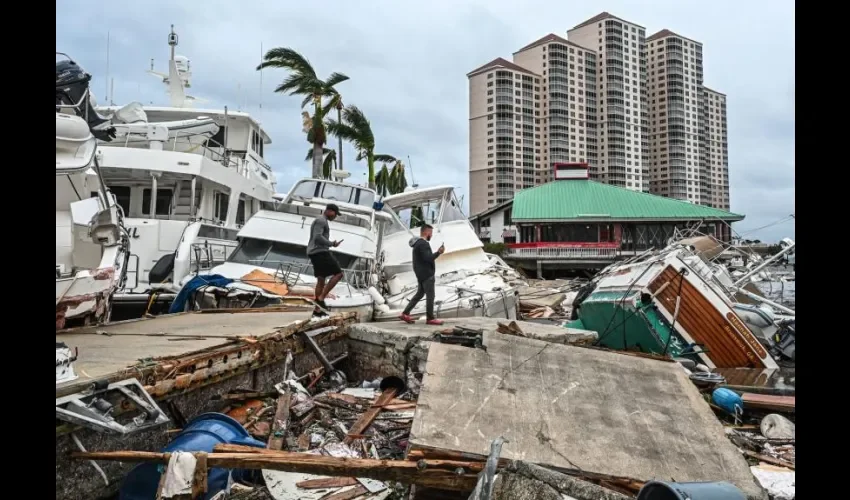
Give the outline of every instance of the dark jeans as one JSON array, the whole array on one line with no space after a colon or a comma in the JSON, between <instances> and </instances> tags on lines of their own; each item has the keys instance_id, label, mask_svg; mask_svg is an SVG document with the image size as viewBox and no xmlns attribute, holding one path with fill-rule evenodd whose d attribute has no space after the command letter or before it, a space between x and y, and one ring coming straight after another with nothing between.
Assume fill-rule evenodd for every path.
<instances>
[{"instance_id":1,"label":"dark jeans","mask_svg":"<svg viewBox=\"0 0 850 500\"><path fill-rule=\"evenodd\" d=\"M416 305L422 299L423 295L426 296L426 319L429 320L434 319L435 282L435 278L433 276L423 281L419 281L417 291L410 300L404 311L404 315L409 315Z\"/></svg>"}]
</instances>

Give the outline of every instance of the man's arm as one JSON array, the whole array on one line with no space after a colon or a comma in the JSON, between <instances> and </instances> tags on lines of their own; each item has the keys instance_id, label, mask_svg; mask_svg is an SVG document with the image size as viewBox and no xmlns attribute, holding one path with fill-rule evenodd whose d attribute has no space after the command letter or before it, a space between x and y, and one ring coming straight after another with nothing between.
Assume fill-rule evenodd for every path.
<instances>
[{"instance_id":1,"label":"man's arm","mask_svg":"<svg viewBox=\"0 0 850 500\"><path fill-rule=\"evenodd\" d=\"M324 237L323 232L325 226L327 226L327 222L318 218L315 218L311 226L311 239L316 243L329 247L333 246L333 242Z\"/></svg>"},{"instance_id":2,"label":"man's arm","mask_svg":"<svg viewBox=\"0 0 850 500\"><path fill-rule=\"evenodd\" d=\"M416 246L416 250L417 254L422 261L427 262L434 262L440 254L439 252L432 252L430 249L430 245L425 239L419 241Z\"/></svg>"}]
</instances>

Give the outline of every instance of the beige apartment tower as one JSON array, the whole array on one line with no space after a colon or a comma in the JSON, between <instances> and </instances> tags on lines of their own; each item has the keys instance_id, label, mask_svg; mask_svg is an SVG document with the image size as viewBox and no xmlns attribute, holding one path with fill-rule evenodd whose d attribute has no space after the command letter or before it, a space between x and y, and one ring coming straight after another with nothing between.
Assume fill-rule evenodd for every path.
<instances>
[{"instance_id":1,"label":"beige apartment tower","mask_svg":"<svg viewBox=\"0 0 850 500\"><path fill-rule=\"evenodd\" d=\"M598 162L595 168L597 180L629 189L649 192L648 174L647 137L648 120L646 103L647 91L645 28L636 24L604 12L568 30L568 39L597 53L598 59L597 70L599 151Z\"/></svg>"},{"instance_id":2,"label":"beige apartment tower","mask_svg":"<svg viewBox=\"0 0 850 500\"><path fill-rule=\"evenodd\" d=\"M551 181L555 163L588 163L591 178L595 181L729 210L728 158L726 124L726 95L703 87L703 45L665 29L648 37L642 26L604 12L568 30L566 38L551 33L513 53L513 62L500 57L469 73L470 214L474 214L513 198L516 191Z\"/></svg>"}]
</instances>

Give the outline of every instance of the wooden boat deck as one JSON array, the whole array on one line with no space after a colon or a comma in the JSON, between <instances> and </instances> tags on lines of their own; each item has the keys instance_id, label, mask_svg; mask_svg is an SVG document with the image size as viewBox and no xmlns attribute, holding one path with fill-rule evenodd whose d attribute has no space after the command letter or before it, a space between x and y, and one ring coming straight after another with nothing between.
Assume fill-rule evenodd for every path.
<instances>
[{"instance_id":1,"label":"wooden boat deck","mask_svg":"<svg viewBox=\"0 0 850 500\"><path fill-rule=\"evenodd\" d=\"M151 359L159 360L179 357L213 347L241 343L238 339L261 337L275 332L300 320L310 320L311 309L289 308L283 310L268 308L267 310L255 309L250 312L228 312L212 311L176 314L118 322L113 324L64 330L56 333L56 342L64 342L73 350L78 348L78 358L74 365L78 378L57 386L57 388L77 385L110 376Z\"/></svg>"}]
</instances>

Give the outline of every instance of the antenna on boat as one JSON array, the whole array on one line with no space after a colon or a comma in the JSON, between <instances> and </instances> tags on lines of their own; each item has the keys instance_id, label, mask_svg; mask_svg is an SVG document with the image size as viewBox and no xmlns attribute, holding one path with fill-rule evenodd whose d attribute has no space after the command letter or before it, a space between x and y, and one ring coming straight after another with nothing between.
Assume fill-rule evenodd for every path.
<instances>
[{"instance_id":1,"label":"antenna on boat","mask_svg":"<svg viewBox=\"0 0 850 500\"><path fill-rule=\"evenodd\" d=\"M418 184L416 184L411 159L409 155L407 155L408 161L408 166L410 167L411 175L411 183L412 181L411 187L415 189L418 188Z\"/></svg>"},{"instance_id":2,"label":"antenna on boat","mask_svg":"<svg viewBox=\"0 0 850 500\"><path fill-rule=\"evenodd\" d=\"M259 109L262 109L262 101L263 93L262 95L263 85L263 69L262 64L264 56L263 49L263 44L261 40L260 45L260 65L261 63L259 74L260 72L260 77L259 100Z\"/></svg>"},{"instance_id":3,"label":"antenna on boat","mask_svg":"<svg viewBox=\"0 0 850 500\"><path fill-rule=\"evenodd\" d=\"M105 86L106 84L105 94L104 98L105 102L110 102L111 97L109 89L110 81L110 33L108 30L107 34L106 51L106 71Z\"/></svg>"}]
</instances>

